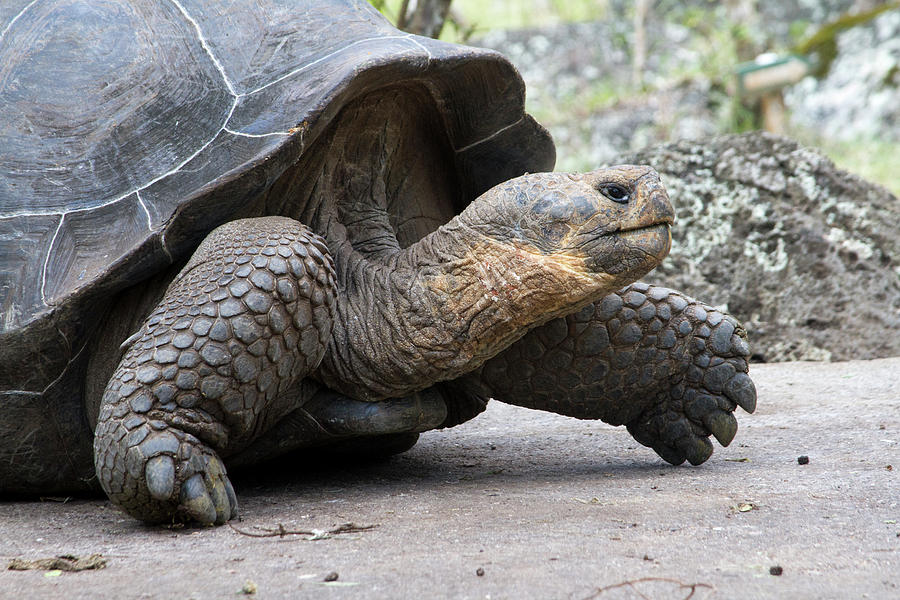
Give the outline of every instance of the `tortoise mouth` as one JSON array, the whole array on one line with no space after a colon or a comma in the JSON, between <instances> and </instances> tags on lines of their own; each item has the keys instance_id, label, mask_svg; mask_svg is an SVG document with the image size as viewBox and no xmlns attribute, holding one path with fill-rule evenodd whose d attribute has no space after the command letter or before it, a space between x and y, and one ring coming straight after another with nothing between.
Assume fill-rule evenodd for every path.
<instances>
[{"instance_id":1,"label":"tortoise mouth","mask_svg":"<svg viewBox=\"0 0 900 600\"><path fill-rule=\"evenodd\" d=\"M670 223L663 222L652 225L618 231L617 237L628 246L641 248L650 255L657 256L660 261L665 257L671 249L672 240Z\"/></svg>"},{"instance_id":2,"label":"tortoise mouth","mask_svg":"<svg viewBox=\"0 0 900 600\"><path fill-rule=\"evenodd\" d=\"M616 225L609 229L604 229L602 226L593 232L599 236L620 235L651 230L662 227L670 228L674 223L674 218L665 216L649 222L640 222L629 225Z\"/></svg>"},{"instance_id":3,"label":"tortoise mouth","mask_svg":"<svg viewBox=\"0 0 900 600\"><path fill-rule=\"evenodd\" d=\"M636 279L658 265L670 251L672 242L670 223L664 221L645 225L638 225L625 229L607 232L594 238L580 250L589 257L587 263L588 267L592 272L623 276L627 273L633 274Z\"/></svg>"},{"instance_id":4,"label":"tortoise mouth","mask_svg":"<svg viewBox=\"0 0 900 600\"><path fill-rule=\"evenodd\" d=\"M618 224L611 226L600 226L584 233L579 237L598 241L605 238L613 237L630 238L655 231L664 228L669 230L669 236L674 221L670 218L663 218L663 219L647 223L638 223L623 226Z\"/></svg>"},{"instance_id":5,"label":"tortoise mouth","mask_svg":"<svg viewBox=\"0 0 900 600\"><path fill-rule=\"evenodd\" d=\"M665 229L669 234L671 230L672 221L661 221L654 224L623 228L614 232L609 232L603 235L617 234L615 235L633 235Z\"/></svg>"}]
</instances>

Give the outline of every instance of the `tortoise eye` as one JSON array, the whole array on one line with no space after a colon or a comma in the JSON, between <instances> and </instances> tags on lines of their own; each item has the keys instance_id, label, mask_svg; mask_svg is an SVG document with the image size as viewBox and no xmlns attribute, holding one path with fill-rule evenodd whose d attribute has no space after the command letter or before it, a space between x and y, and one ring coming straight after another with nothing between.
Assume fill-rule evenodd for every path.
<instances>
[{"instance_id":1,"label":"tortoise eye","mask_svg":"<svg viewBox=\"0 0 900 600\"><path fill-rule=\"evenodd\" d=\"M603 195L617 203L627 203L629 200L629 191L625 188L617 184L610 183L608 184L602 184L597 188Z\"/></svg>"}]
</instances>

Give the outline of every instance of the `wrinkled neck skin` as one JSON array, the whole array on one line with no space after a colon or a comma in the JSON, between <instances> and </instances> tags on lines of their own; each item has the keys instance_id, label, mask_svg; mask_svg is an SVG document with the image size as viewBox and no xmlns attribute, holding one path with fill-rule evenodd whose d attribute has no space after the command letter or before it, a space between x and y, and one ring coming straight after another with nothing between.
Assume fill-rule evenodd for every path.
<instances>
[{"instance_id":1,"label":"wrinkled neck skin","mask_svg":"<svg viewBox=\"0 0 900 600\"><path fill-rule=\"evenodd\" d=\"M496 231L484 214L496 205L487 192L451 221L410 247L387 256L368 257L353 249L349 241L342 243L335 256L340 288L332 344L316 376L331 388L361 400L375 400L406 395L473 370L523 336L531 328L575 311L632 281L655 267L661 257L649 257L641 266L616 274L592 272L577 253L542 253L533 247ZM603 254L621 253L622 238L610 235L593 244L609 244Z\"/></svg>"}]
</instances>

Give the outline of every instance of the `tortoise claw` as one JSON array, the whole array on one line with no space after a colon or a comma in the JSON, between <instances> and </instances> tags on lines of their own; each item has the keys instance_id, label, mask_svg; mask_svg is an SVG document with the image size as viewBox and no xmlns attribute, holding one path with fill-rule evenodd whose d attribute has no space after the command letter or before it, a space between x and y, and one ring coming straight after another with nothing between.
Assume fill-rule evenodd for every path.
<instances>
[{"instance_id":1,"label":"tortoise claw","mask_svg":"<svg viewBox=\"0 0 900 600\"><path fill-rule=\"evenodd\" d=\"M228 479L224 465L216 453L194 437L177 430L155 431L146 423L132 428L131 437L139 442L129 446L123 453L120 447L110 444L100 444L98 453L103 459L98 475L109 490L110 498L135 517L150 522L194 521L201 524L222 524L237 515L237 501L234 490ZM127 476L134 487L127 496L118 488L112 487ZM116 454L125 454L124 471L107 468L107 464L115 464ZM101 440L115 439L105 432ZM109 427L108 421L100 424Z\"/></svg>"},{"instance_id":2,"label":"tortoise claw","mask_svg":"<svg viewBox=\"0 0 900 600\"><path fill-rule=\"evenodd\" d=\"M737 432L738 424L736 419L731 412L717 411L708 414L703 418L703 422L706 427L715 437L722 446L726 447L730 444Z\"/></svg>"},{"instance_id":3,"label":"tortoise claw","mask_svg":"<svg viewBox=\"0 0 900 600\"><path fill-rule=\"evenodd\" d=\"M239 513L239 509L237 497L233 487L229 479L226 476L225 481L225 489L229 504L232 510L225 520L229 520L237 517Z\"/></svg>"},{"instance_id":4,"label":"tortoise claw","mask_svg":"<svg viewBox=\"0 0 900 600\"><path fill-rule=\"evenodd\" d=\"M653 446L653 450L665 461L675 466L682 464L685 460L685 456L678 450L668 446L658 444Z\"/></svg>"},{"instance_id":5,"label":"tortoise claw","mask_svg":"<svg viewBox=\"0 0 900 600\"><path fill-rule=\"evenodd\" d=\"M725 395L748 413L752 413L756 410L757 396L755 386L747 373L739 372L726 384L723 391Z\"/></svg>"},{"instance_id":6,"label":"tortoise claw","mask_svg":"<svg viewBox=\"0 0 900 600\"><path fill-rule=\"evenodd\" d=\"M219 458L213 455L206 457L205 471L196 473L182 484L180 499L180 512L189 519L204 525L216 524L220 525L237 515L237 499L224 467Z\"/></svg>"},{"instance_id":7,"label":"tortoise claw","mask_svg":"<svg viewBox=\"0 0 900 600\"><path fill-rule=\"evenodd\" d=\"M649 432L652 425L648 424L644 427L629 425L628 430L637 441L652 448L661 458L672 465L677 466L687 461L692 465L699 465L706 461L713 452L713 445L707 438L690 433L683 433L682 437L661 442Z\"/></svg>"},{"instance_id":8,"label":"tortoise claw","mask_svg":"<svg viewBox=\"0 0 900 600\"><path fill-rule=\"evenodd\" d=\"M183 512L192 520L196 521L201 524L211 524L217 521L217 510L205 485L203 476L198 473L189 478L182 486L181 491L180 505Z\"/></svg>"},{"instance_id":9,"label":"tortoise claw","mask_svg":"<svg viewBox=\"0 0 900 600\"><path fill-rule=\"evenodd\" d=\"M213 458L207 467L205 478L206 486L211 498L216 511L215 524L222 524L231 518L233 514L236 514L236 500L233 505L228 490L230 482L226 474L224 467L218 458ZM231 493L232 497L234 493L232 487Z\"/></svg>"},{"instance_id":10,"label":"tortoise claw","mask_svg":"<svg viewBox=\"0 0 900 600\"><path fill-rule=\"evenodd\" d=\"M173 496L175 487L175 466L174 461L169 455L161 455L152 458L148 461L145 470L145 474L148 490L152 498L162 501L167 501Z\"/></svg>"},{"instance_id":11,"label":"tortoise claw","mask_svg":"<svg viewBox=\"0 0 900 600\"><path fill-rule=\"evenodd\" d=\"M709 439L705 437L692 436L680 439L677 444L690 464L696 466L705 462L713 454L713 446Z\"/></svg>"}]
</instances>

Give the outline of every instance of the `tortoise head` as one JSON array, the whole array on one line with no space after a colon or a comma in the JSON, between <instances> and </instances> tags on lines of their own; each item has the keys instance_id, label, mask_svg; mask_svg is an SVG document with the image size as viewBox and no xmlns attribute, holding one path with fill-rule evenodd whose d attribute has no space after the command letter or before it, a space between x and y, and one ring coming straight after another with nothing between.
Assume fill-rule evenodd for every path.
<instances>
[{"instance_id":1,"label":"tortoise head","mask_svg":"<svg viewBox=\"0 0 900 600\"><path fill-rule=\"evenodd\" d=\"M670 247L669 228L675 216L657 174L650 167L622 166L582 174L544 173L527 175L499 184L472 201L459 215L390 259L369 269L350 269L344 277L357 277L345 286L347 306L346 314L362 316L335 320L333 335L346 339L331 348L353 348L352 358L327 354L317 373L329 387L349 396L369 400L404 396L438 381L451 380L474 369L515 342L535 326L576 311L646 274L664 258ZM365 347L357 339L374 339L367 331L391 331L391 340L402 340L402 344L373 343ZM377 315L388 315L384 326L372 326L372 306L378 306ZM363 371L352 362L365 355ZM343 301L339 296L336 307L340 313ZM373 373L357 379L357 372Z\"/></svg>"},{"instance_id":2,"label":"tortoise head","mask_svg":"<svg viewBox=\"0 0 900 600\"><path fill-rule=\"evenodd\" d=\"M648 166L621 165L585 173L545 173L525 175L500 184L486 193L493 201L478 204L472 226L501 243L514 245L518 250L537 254L575 274L610 278L624 285L653 269L667 254L671 245L670 226L674 221L674 212L657 173Z\"/></svg>"}]
</instances>

